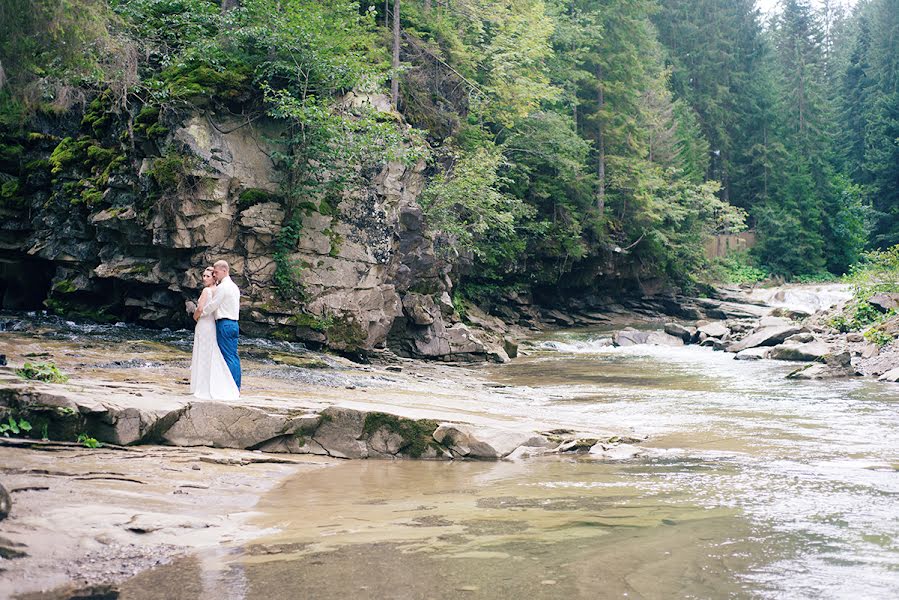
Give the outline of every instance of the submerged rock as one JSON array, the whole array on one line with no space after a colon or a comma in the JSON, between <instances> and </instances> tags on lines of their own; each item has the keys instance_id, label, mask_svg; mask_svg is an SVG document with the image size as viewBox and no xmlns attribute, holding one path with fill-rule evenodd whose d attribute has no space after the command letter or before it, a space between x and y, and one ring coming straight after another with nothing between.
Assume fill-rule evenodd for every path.
<instances>
[{"instance_id":1,"label":"submerged rock","mask_svg":"<svg viewBox=\"0 0 899 600\"><path fill-rule=\"evenodd\" d=\"M12 505L11 498L8 493L6 489L0 483L0 520L5 519L9 514L11 510Z\"/></svg>"},{"instance_id":2,"label":"submerged rock","mask_svg":"<svg viewBox=\"0 0 899 600\"><path fill-rule=\"evenodd\" d=\"M592 456L600 457L611 460L626 460L637 456L642 453L641 449L635 446L628 444L612 444L598 443L591 448L589 452Z\"/></svg>"}]
</instances>

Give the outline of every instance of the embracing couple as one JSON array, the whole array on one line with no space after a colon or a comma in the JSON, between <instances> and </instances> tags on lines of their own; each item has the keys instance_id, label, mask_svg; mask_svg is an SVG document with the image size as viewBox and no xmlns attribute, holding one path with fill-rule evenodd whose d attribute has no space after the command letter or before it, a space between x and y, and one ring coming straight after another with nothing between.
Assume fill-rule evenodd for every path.
<instances>
[{"instance_id":1,"label":"embracing couple","mask_svg":"<svg viewBox=\"0 0 899 600\"><path fill-rule=\"evenodd\" d=\"M196 322L190 377L190 392L198 398L225 400L238 399L241 382L241 367L237 352L239 331L238 322L240 302L240 291L230 277L230 267L226 261L220 260L204 270L202 277L204 288L196 304L188 302L188 309Z\"/></svg>"}]
</instances>

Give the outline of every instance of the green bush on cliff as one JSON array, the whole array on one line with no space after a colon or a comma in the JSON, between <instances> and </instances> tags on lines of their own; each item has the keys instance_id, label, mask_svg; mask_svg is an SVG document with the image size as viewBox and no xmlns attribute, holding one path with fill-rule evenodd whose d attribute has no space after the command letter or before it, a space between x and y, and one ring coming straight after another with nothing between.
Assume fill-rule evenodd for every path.
<instances>
[{"instance_id":1,"label":"green bush on cliff","mask_svg":"<svg viewBox=\"0 0 899 600\"><path fill-rule=\"evenodd\" d=\"M871 304L868 300L878 292L893 293L899 292L899 244L881 251L876 250L867 252L862 255L862 260L851 267L844 280L852 284L853 298L840 314L833 316L829 321L830 326L842 332L859 331L879 324L895 316L896 310L881 311ZM887 337L873 328L865 334L873 337L869 340L881 345Z\"/></svg>"}]
</instances>

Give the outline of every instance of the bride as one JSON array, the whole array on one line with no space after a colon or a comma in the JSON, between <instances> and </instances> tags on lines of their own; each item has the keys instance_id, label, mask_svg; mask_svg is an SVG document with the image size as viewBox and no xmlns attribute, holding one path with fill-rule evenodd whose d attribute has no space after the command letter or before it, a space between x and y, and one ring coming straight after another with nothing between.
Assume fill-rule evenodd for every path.
<instances>
[{"instance_id":1,"label":"bride","mask_svg":"<svg viewBox=\"0 0 899 600\"><path fill-rule=\"evenodd\" d=\"M216 336L216 323L212 314L198 318L196 325L190 374L190 391L196 398L205 399L230 400L239 398L239 391L219 348ZM206 267L202 276L204 288L197 303L199 314L215 294L216 286L212 267Z\"/></svg>"}]
</instances>

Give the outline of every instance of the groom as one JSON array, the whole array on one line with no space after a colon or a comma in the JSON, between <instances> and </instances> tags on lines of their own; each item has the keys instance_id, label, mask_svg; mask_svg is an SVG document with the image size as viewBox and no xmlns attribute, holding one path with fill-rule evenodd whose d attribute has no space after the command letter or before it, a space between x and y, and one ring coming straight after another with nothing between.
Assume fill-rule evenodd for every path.
<instances>
[{"instance_id":1,"label":"groom","mask_svg":"<svg viewBox=\"0 0 899 600\"><path fill-rule=\"evenodd\" d=\"M241 387L241 369L240 362L237 352L239 332L238 322L240 303L240 291L230 277L230 268L228 263L222 259L213 264L213 275L218 283L213 299L205 306L202 315L214 314L216 325L217 343L238 389Z\"/></svg>"}]
</instances>

